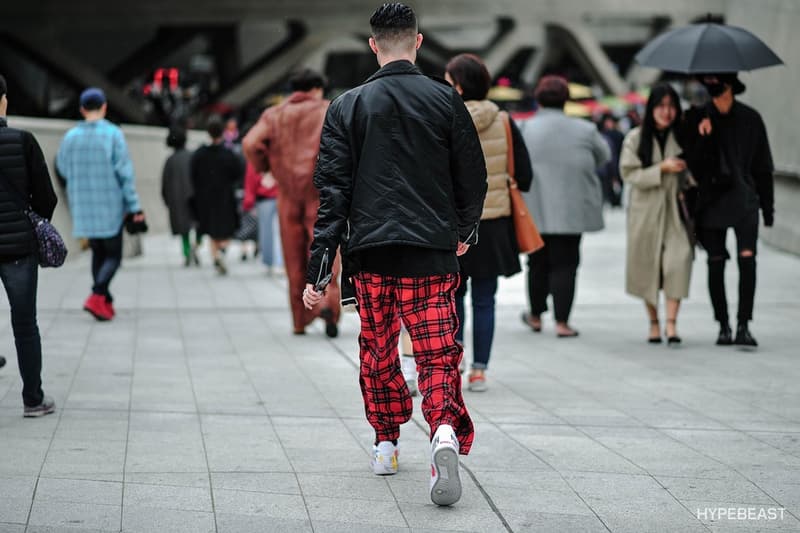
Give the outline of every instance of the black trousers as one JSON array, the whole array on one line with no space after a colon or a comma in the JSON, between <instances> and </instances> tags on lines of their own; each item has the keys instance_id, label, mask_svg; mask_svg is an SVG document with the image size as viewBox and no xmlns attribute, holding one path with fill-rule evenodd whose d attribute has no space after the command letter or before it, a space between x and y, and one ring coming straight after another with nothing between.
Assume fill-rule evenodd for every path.
<instances>
[{"instance_id":1,"label":"black trousers","mask_svg":"<svg viewBox=\"0 0 800 533\"><path fill-rule=\"evenodd\" d=\"M739 268L739 297L737 318L739 322L746 322L752 319L756 282L756 249L759 225L757 210L754 214L746 216L733 227L737 242L737 260ZM699 241L708 253L708 286L714 312L714 318L722 324L729 324L728 307L725 286L725 265L730 256L726 247L726 240L728 228L702 228L698 231ZM742 256L742 251L752 251L751 256Z\"/></svg>"},{"instance_id":2,"label":"black trousers","mask_svg":"<svg viewBox=\"0 0 800 533\"><path fill-rule=\"evenodd\" d=\"M19 369L23 383L22 397L25 406L31 407L39 405L43 399L43 392L41 386L42 352L41 341L36 314L38 275L38 257L33 254L12 262L0 263L0 274L8 299L11 315L11 320L17 355Z\"/></svg>"},{"instance_id":3,"label":"black trousers","mask_svg":"<svg viewBox=\"0 0 800 533\"><path fill-rule=\"evenodd\" d=\"M89 245L92 252L92 260L91 264L93 280L92 292L104 296L111 301L112 297L109 291L109 285L121 264L123 247L122 238L122 228L116 236L110 238L94 239L89 239Z\"/></svg>"},{"instance_id":4,"label":"black trousers","mask_svg":"<svg viewBox=\"0 0 800 533\"><path fill-rule=\"evenodd\" d=\"M576 273L580 260L580 248L581 234L542 234L545 246L536 252L529 255L528 264L528 290L531 314L540 315L547 310L547 295L552 295L556 322L568 322L574 297Z\"/></svg>"}]
</instances>

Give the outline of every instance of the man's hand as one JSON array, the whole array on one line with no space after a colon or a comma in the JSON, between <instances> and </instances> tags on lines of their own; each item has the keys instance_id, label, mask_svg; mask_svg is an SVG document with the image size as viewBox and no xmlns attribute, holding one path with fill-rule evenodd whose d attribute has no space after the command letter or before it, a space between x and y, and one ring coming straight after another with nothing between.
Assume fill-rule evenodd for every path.
<instances>
[{"instance_id":1,"label":"man's hand","mask_svg":"<svg viewBox=\"0 0 800 533\"><path fill-rule=\"evenodd\" d=\"M142 222L145 220L145 216L143 212L141 210L140 212L134 213L132 218L133 222L138 223Z\"/></svg>"},{"instance_id":2,"label":"man's hand","mask_svg":"<svg viewBox=\"0 0 800 533\"><path fill-rule=\"evenodd\" d=\"M705 118L698 124L698 131L701 136L706 136L712 134L712 126L711 122L709 118Z\"/></svg>"},{"instance_id":3,"label":"man's hand","mask_svg":"<svg viewBox=\"0 0 800 533\"><path fill-rule=\"evenodd\" d=\"M666 159L660 163L660 168L663 173L677 173L681 172L686 169L686 162L681 159L675 157L671 157Z\"/></svg>"},{"instance_id":4,"label":"man's hand","mask_svg":"<svg viewBox=\"0 0 800 533\"><path fill-rule=\"evenodd\" d=\"M307 283L303 293L303 301L305 308L309 310L313 309L313 307L321 302L323 298L323 293L314 290L314 285Z\"/></svg>"},{"instance_id":5,"label":"man's hand","mask_svg":"<svg viewBox=\"0 0 800 533\"><path fill-rule=\"evenodd\" d=\"M459 242L458 245L456 253L457 256L462 256L467 253L468 249L469 249L470 245Z\"/></svg>"}]
</instances>

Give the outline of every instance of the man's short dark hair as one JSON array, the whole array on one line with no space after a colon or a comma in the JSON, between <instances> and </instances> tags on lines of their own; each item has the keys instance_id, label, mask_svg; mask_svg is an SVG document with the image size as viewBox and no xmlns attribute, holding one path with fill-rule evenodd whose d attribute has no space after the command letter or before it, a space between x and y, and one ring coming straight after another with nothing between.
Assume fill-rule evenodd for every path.
<instances>
[{"instance_id":1,"label":"man's short dark hair","mask_svg":"<svg viewBox=\"0 0 800 533\"><path fill-rule=\"evenodd\" d=\"M7 94L7 84L5 79L1 74L0 76L0 98L2 98L2 96Z\"/></svg>"},{"instance_id":2,"label":"man's short dark hair","mask_svg":"<svg viewBox=\"0 0 800 533\"><path fill-rule=\"evenodd\" d=\"M455 84L459 85L462 90L462 97L465 101L470 100L485 100L491 85L491 77L485 64L479 57L473 54L464 53L456 56L447 63L445 70L450 76Z\"/></svg>"},{"instance_id":3,"label":"man's short dark hair","mask_svg":"<svg viewBox=\"0 0 800 533\"><path fill-rule=\"evenodd\" d=\"M563 109L565 104L569 97L569 90L567 81L562 76L549 75L541 78L536 87L534 97L541 107Z\"/></svg>"},{"instance_id":4,"label":"man's short dark hair","mask_svg":"<svg viewBox=\"0 0 800 533\"><path fill-rule=\"evenodd\" d=\"M223 133L224 129L224 124L222 118L218 115L212 115L208 120L206 130L209 135L212 139L217 139L221 137Z\"/></svg>"},{"instance_id":5,"label":"man's short dark hair","mask_svg":"<svg viewBox=\"0 0 800 533\"><path fill-rule=\"evenodd\" d=\"M293 91L299 91L306 92L316 88L325 88L326 82L325 77L315 70L308 68L304 68L291 74L289 81L290 89Z\"/></svg>"},{"instance_id":6,"label":"man's short dark hair","mask_svg":"<svg viewBox=\"0 0 800 533\"><path fill-rule=\"evenodd\" d=\"M370 19L372 36L379 44L390 48L398 44L410 44L417 36L417 19L413 10L408 6L401 3L387 3L377 8Z\"/></svg>"},{"instance_id":7,"label":"man's short dark hair","mask_svg":"<svg viewBox=\"0 0 800 533\"><path fill-rule=\"evenodd\" d=\"M166 141L167 146L176 149L180 149L184 148L187 141L187 134L186 129L180 126L174 126L170 127Z\"/></svg>"}]
</instances>

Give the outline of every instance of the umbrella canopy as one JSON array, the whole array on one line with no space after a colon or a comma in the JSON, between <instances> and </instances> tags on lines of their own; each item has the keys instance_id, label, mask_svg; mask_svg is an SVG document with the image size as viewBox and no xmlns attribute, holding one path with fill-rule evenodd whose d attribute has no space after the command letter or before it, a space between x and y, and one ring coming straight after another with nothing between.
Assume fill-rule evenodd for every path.
<instances>
[{"instance_id":1,"label":"umbrella canopy","mask_svg":"<svg viewBox=\"0 0 800 533\"><path fill-rule=\"evenodd\" d=\"M640 65L658 68L667 71L689 74L710 73L726 73L757 69L782 64L782 60L760 39L748 31L739 27L709 23L702 23L679 28L667 32L657 37L649 43L634 57Z\"/></svg>"}]
</instances>

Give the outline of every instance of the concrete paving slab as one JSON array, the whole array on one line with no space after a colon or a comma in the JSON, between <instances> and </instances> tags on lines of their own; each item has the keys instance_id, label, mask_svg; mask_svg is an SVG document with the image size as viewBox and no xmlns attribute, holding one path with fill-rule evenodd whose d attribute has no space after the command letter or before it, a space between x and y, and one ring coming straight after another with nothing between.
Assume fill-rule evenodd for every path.
<instances>
[{"instance_id":1,"label":"concrete paving slab","mask_svg":"<svg viewBox=\"0 0 800 533\"><path fill-rule=\"evenodd\" d=\"M303 338L292 336L283 278L264 278L257 264L232 264L231 275L220 279L209 268L183 270L175 241L162 235L147 236L144 257L127 260L114 283L118 319L101 325L79 309L89 289L88 255L80 255L61 269L41 271L39 313L44 349L44 386L60 407L54 416L32 421L21 418L20 385L14 357L0 374L0 529L38 531L222 531L474 531L797 531L800 512L800 402L796 323L800 322L799 258L764 248L759 251L759 285L753 331L762 344L756 353L713 347L716 330L707 296L703 255L699 252L689 298L682 306L679 328L685 342L678 351L645 344L648 323L641 302L624 294L624 214L608 213L606 231L584 237L573 323L582 331L579 339L557 340L548 314L542 334L532 334L518 319L527 302L523 275L499 281L495 344L485 393L463 393L477 429L473 453L462 459L463 498L452 509L438 509L430 503L428 428L415 398L413 420L401 428L399 474L377 479L368 468L373 431L365 420L358 384L357 316L344 313L338 339L327 339L318 320ZM772 505L786 510L785 520L768 522L699 521L695 515L700 505ZM0 323L0 346L6 355L14 348L9 326ZM729 290L737 284L735 268L727 269ZM468 324L466 358L472 358Z\"/></svg>"},{"instance_id":2,"label":"concrete paving slab","mask_svg":"<svg viewBox=\"0 0 800 533\"><path fill-rule=\"evenodd\" d=\"M205 512L176 510L138 506L126 504L122 518L122 531L126 533L150 533L156 531L168 531L178 533L214 533L216 530L214 514Z\"/></svg>"}]
</instances>

